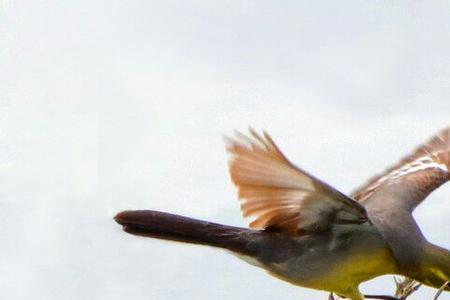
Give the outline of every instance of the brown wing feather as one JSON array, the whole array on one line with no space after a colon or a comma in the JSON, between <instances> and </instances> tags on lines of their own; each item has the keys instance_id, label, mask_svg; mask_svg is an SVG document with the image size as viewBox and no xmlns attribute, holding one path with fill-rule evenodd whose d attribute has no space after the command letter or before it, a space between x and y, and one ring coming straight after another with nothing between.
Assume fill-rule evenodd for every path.
<instances>
[{"instance_id":1,"label":"brown wing feather","mask_svg":"<svg viewBox=\"0 0 450 300\"><path fill-rule=\"evenodd\" d=\"M389 186L396 185L396 189L408 188L413 195L411 202L409 206L411 210L416 206L430 193L442 184L450 179L450 127L443 130L424 144L416 149L413 153L399 161L398 163L388 169L383 173L376 176L371 179L363 186L351 194L358 201L363 202L369 199L378 192ZM407 198L402 201L409 201Z\"/></svg>"},{"instance_id":2,"label":"brown wing feather","mask_svg":"<svg viewBox=\"0 0 450 300\"><path fill-rule=\"evenodd\" d=\"M360 222L366 218L365 211L359 204L333 188L293 165L282 153L268 134L264 132L263 137L250 128L250 137L237 132L235 139L227 138L227 149L231 156L229 164L231 179L238 189L238 196L241 201L241 209L244 216L255 216L255 220L249 225L253 228L265 228L269 227L281 229L290 232L322 230L330 226L333 221L342 220L353 222Z\"/></svg>"}]
</instances>

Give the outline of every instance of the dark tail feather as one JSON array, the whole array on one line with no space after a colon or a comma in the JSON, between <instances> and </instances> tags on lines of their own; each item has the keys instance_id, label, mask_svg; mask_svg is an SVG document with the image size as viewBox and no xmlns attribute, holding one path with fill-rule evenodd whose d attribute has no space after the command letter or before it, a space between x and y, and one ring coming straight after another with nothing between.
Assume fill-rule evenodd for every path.
<instances>
[{"instance_id":1,"label":"dark tail feather","mask_svg":"<svg viewBox=\"0 0 450 300\"><path fill-rule=\"evenodd\" d=\"M248 248L248 233L254 232L253 230L242 228L229 226L203 221L181 216L157 211L145 210L139 210L135 211L124 211L118 214L114 219L123 226L123 230L131 234L148 237L196 244L200 244L223 248L244 254L251 255L253 251Z\"/></svg>"}]
</instances>

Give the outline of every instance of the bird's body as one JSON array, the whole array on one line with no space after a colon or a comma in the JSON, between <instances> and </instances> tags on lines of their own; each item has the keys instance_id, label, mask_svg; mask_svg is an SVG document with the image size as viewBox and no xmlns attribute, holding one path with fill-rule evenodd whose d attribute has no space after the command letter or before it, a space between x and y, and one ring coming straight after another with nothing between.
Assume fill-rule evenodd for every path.
<instances>
[{"instance_id":1,"label":"bird's body","mask_svg":"<svg viewBox=\"0 0 450 300\"><path fill-rule=\"evenodd\" d=\"M124 224L124 230L133 234L184 242L207 245L222 248L228 250L239 258L255 266L266 270L270 275L299 286L326 291L333 291L341 295L345 295L354 299L364 299L357 289L359 283L381 275L399 273L389 247L375 227L368 222L362 225L340 224L330 231L325 231L319 234L307 234L296 236L289 235L272 230L259 230L236 227L213 223L157 211L134 211L133 213L125 211L116 217L117 221Z\"/></svg>"},{"instance_id":2,"label":"bird's body","mask_svg":"<svg viewBox=\"0 0 450 300\"><path fill-rule=\"evenodd\" d=\"M450 280L450 252L427 241L412 216L413 209L431 192L450 178L450 130L448 128L383 174L375 177L350 197L345 195L293 165L287 160L267 134L262 137L251 130L252 138L240 135L238 140L229 139L227 148L231 155L230 168L231 178L238 188L238 196L242 201L241 208L245 216L257 217L251 224L252 229L232 227L154 211L126 211L116 215L116 221L124 226L124 230L132 234L212 246L227 249L242 259L265 270L271 275L299 286L333 292L354 300L365 300L358 288L360 283L381 275L390 274L401 274L417 280L427 285L439 288Z\"/></svg>"},{"instance_id":3,"label":"bird's body","mask_svg":"<svg viewBox=\"0 0 450 300\"><path fill-rule=\"evenodd\" d=\"M333 291L338 294L350 296L356 299L361 296L357 289L359 283L381 275L397 273L397 268L389 248L376 228L367 223L359 226L347 225L338 225L330 231L312 235L303 235L296 237L285 236L284 234L269 232L260 237L261 241L258 246L259 251L252 258L253 264L256 258L258 265L268 271L271 275L296 285L326 291ZM276 239L273 235L277 235Z\"/></svg>"}]
</instances>

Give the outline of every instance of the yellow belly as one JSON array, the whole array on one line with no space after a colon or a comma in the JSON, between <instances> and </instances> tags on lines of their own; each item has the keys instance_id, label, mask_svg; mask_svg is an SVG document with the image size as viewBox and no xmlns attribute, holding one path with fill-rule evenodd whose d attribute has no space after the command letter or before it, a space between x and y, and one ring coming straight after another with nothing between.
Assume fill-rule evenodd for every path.
<instances>
[{"instance_id":1,"label":"yellow belly","mask_svg":"<svg viewBox=\"0 0 450 300\"><path fill-rule=\"evenodd\" d=\"M386 249L380 249L370 252L366 251L352 254L345 257L341 257L328 266L320 275L310 277L312 278L297 280L299 279L286 276L289 273L282 270L290 267L286 265L281 268L277 267L265 268L269 274L277 278L299 286L327 291L341 292L343 293L350 288L357 287L360 283L381 275L397 273L397 268L390 251ZM298 267L301 273L301 266Z\"/></svg>"},{"instance_id":2,"label":"yellow belly","mask_svg":"<svg viewBox=\"0 0 450 300\"><path fill-rule=\"evenodd\" d=\"M357 253L352 255L332 266L330 266L329 272L325 273L322 279L315 283L325 287L328 290L337 290L338 287L355 286L359 285L360 283L385 274L393 274L397 273L397 267L389 250L379 250L371 253Z\"/></svg>"}]
</instances>

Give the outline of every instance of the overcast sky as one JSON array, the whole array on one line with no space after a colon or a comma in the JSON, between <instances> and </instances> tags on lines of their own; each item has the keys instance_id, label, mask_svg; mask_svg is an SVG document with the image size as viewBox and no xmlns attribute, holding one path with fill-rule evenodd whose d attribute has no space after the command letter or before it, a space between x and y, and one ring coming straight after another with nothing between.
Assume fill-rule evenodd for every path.
<instances>
[{"instance_id":1,"label":"overcast sky","mask_svg":"<svg viewBox=\"0 0 450 300\"><path fill-rule=\"evenodd\" d=\"M244 227L248 221L241 218L235 192L228 178L222 135L249 126L267 130L292 161L342 191L348 192L407 153L440 129L450 124L450 4L445 1L221 1L0 1L0 291L5 299L282 299L326 299L326 293L304 289L280 281L220 250L135 237L125 234L112 218L118 211L126 209L156 209ZM435 192L414 212L427 237L443 247L450 248L450 188L449 184ZM384 277L362 285L363 292L390 293L393 289L391 277ZM431 299L435 291L423 287L411 300ZM440 298L450 299L449 293Z\"/></svg>"}]
</instances>

